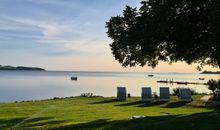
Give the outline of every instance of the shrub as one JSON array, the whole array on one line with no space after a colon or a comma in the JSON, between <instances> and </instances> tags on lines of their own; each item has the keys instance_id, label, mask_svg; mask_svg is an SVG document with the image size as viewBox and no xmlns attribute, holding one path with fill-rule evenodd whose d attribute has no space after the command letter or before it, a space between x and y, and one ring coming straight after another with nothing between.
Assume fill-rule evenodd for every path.
<instances>
[{"instance_id":1,"label":"shrub","mask_svg":"<svg viewBox=\"0 0 220 130\"><path fill-rule=\"evenodd\" d=\"M215 91L218 90L220 90L220 79L218 80L217 80L212 79L208 81L207 84L208 85L208 89L212 91L214 100L216 99Z\"/></svg>"},{"instance_id":2,"label":"shrub","mask_svg":"<svg viewBox=\"0 0 220 130\"><path fill-rule=\"evenodd\" d=\"M171 95L175 95L179 97L180 96L179 91L180 88L174 88L173 90L173 94ZM191 94L194 95L198 95L200 93L197 93L194 89L190 88Z\"/></svg>"},{"instance_id":3,"label":"shrub","mask_svg":"<svg viewBox=\"0 0 220 130\"><path fill-rule=\"evenodd\" d=\"M175 95L179 97L179 88L174 88L173 91L172 95Z\"/></svg>"},{"instance_id":4,"label":"shrub","mask_svg":"<svg viewBox=\"0 0 220 130\"><path fill-rule=\"evenodd\" d=\"M190 88L191 94L194 95L199 95L199 93L198 93L193 89Z\"/></svg>"},{"instance_id":5,"label":"shrub","mask_svg":"<svg viewBox=\"0 0 220 130\"><path fill-rule=\"evenodd\" d=\"M212 79L207 82L208 85L208 89L212 91L214 94L214 92L218 87L219 89L219 86L220 80L217 81Z\"/></svg>"}]
</instances>

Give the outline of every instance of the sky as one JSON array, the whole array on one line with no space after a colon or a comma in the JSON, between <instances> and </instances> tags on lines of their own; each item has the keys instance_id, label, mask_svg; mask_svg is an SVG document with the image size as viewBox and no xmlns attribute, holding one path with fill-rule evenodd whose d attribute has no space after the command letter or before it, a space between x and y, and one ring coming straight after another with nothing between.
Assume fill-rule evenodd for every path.
<instances>
[{"instance_id":1,"label":"sky","mask_svg":"<svg viewBox=\"0 0 220 130\"><path fill-rule=\"evenodd\" d=\"M189 65L179 62L169 66L167 63L161 63L154 69L147 67L133 67L124 68L116 61L111 53L109 45L112 41L107 37L106 32L105 23L113 16L120 15L127 4L133 7L140 7L139 0L1 0L0 5L0 65L25 66L32 66L41 67L50 70L81 71L120 71L125 72L129 71L136 72L199 72L195 69L197 65ZM218 70L208 66L203 69L206 70Z\"/></svg>"}]
</instances>

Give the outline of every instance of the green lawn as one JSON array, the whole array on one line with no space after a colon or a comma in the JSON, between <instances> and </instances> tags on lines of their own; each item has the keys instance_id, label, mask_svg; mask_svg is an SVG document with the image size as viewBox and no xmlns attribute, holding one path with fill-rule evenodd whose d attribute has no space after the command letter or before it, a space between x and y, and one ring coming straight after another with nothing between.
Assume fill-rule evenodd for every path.
<instances>
[{"instance_id":1,"label":"green lawn","mask_svg":"<svg viewBox=\"0 0 220 130\"><path fill-rule=\"evenodd\" d=\"M112 99L114 98L84 98L80 97L74 98L30 102L16 103L0 103L0 130L8 129L19 130L31 129L68 130L102 130L100 129L109 130L157 130L216 130L220 128L220 112L215 108L206 107L205 104L200 101L201 96L193 96L194 101L186 104L179 101L176 97L172 97L170 102L165 103L156 101L151 103L145 104L139 102L140 98L136 97L131 98L123 102L117 102ZM130 117L136 115L145 115L147 118L139 119L129 119Z\"/></svg>"}]
</instances>

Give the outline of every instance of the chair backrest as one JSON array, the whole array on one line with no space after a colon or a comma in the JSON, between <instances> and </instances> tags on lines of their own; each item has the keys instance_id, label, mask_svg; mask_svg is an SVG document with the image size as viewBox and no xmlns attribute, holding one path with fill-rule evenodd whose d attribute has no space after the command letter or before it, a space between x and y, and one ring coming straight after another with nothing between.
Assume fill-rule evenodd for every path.
<instances>
[{"instance_id":1,"label":"chair backrest","mask_svg":"<svg viewBox=\"0 0 220 130\"><path fill-rule=\"evenodd\" d=\"M152 92L150 87L142 87L142 94L141 92L142 101L151 101L152 99Z\"/></svg>"},{"instance_id":2,"label":"chair backrest","mask_svg":"<svg viewBox=\"0 0 220 130\"><path fill-rule=\"evenodd\" d=\"M117 87L117 99L120 100L125 100L126 98L126 88L124 87Z\"/></svg>"},{"instance_id":3,"label":"chair backrest","mask_svg":"<svg viewBox=\"0 0 220 130\"><path fill-rule=\"evenodd\" d=\"M169 87L160 87L160 101L169 101L170 100L170 96Z\"/></svg>"},{"instance_id":4,"label":"chair backrest","mask_svg":"<svg viewBox=\"0 0 220 130\"><path fill-rule=\"evenodd\" d=\"M191 92L189 88L180 88L179 91L180 97L182 101L192 101L191 94Z\"/></svg>"}]
</instances>

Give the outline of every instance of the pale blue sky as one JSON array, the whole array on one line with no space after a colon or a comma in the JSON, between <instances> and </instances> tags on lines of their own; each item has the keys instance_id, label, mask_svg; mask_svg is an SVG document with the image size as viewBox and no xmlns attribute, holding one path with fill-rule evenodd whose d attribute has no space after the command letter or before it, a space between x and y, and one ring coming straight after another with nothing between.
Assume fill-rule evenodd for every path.
<instances>
[{"instance_id":1,"label":"pale blue sky","mask_svg":"<svg viewBox=\"0 0 220 130\"><path fill-rule=\"evenodd\" d=\"M142 70L151 71L183 71L176 64L176 69L170 68L167 64L161 65L156 70L152 70L148 67L142 68L139 67L130 69L123 69L119 63L113 59L109 45L111 41L106 34L105 22L109 20L111 16L120 15L127 4L133 7L141 6L139 4L139 0L1 0L0 5L0 64L5 65L10 65L37 66L45 68L49 70L82 70L115 71L144 71ZM180 63L180 64L188 67L187 70L190 69L188 72L195 71L194 67ZM169 67L164 69L164 66Z\"/></svg>"}]
</instances>

